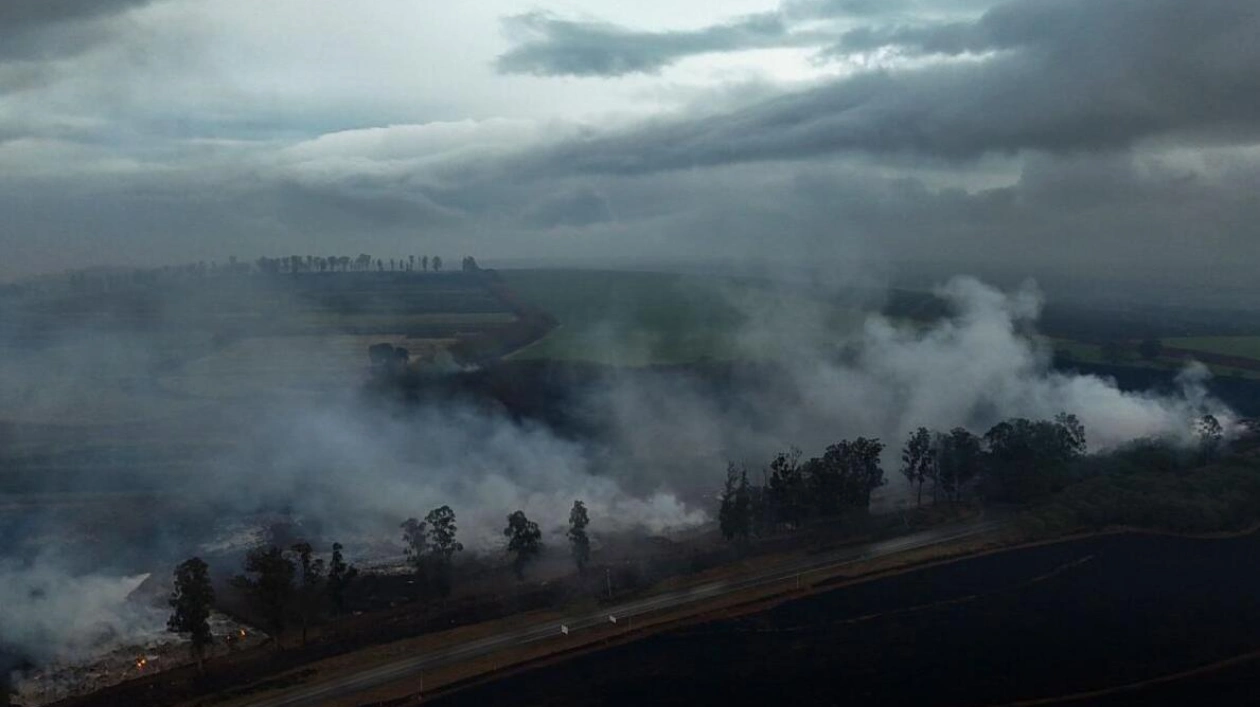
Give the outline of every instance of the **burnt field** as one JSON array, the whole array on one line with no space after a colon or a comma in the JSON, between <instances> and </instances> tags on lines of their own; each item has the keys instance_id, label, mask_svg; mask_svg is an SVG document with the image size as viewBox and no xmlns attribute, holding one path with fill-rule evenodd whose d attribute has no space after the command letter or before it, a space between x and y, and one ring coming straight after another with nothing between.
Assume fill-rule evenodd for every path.
<instances>
[{"instance_id":1,"label":"burnt field","mask_svg":"<svg viewBox=\"0 0 1260 707\"><path fill-rule=\"evenodd\" d=\"M440 704L756 704L760 703L990 705L1061 696L1153 680L1260 649L1260 569L1253 560L1260 548L1260 533L1238 538L1206 540L1135 534L1110 535L988 555L859 584L792 601L760 613L683 628L450 694ZM1252 704L1256 664L1245 662L1226 669L1096 699L1095 704Z\"/></svg>"}]
</instances>

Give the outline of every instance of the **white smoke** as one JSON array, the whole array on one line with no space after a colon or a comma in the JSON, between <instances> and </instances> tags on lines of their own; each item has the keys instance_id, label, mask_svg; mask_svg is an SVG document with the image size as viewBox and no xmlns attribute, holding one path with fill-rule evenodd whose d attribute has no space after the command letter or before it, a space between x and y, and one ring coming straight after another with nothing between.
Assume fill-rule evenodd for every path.
<instances>
[{"instance_id":1,"label":"white smoke","mask_svg":"<svg viewBox=\"0 0 1260 707\"><path fill-rule=\"evenodd\" d=\"M247 403L223 402L197 421L218 448L208 462L158 473L180 473L180 500L228 519L258 512L289 514L327 540L397 543L399 522L445 504L456 511L461 539L471 551L498 552L507 515L520 508L557 542L575 498L587 503L594 533L640 529L653 533L705 523L728 459L747 462L754 472L775 452L796 445L812 456L835 441L860 435L880 437L887 446L885 466L897 492L896 455L907 433L920 425L940 429L961 425L980 433L1007 417L1049 418L1062 411L1079 415L1094 450L1144 436L1189 437L1193 417L1211 411L1228 424L1230 412L1203 392L1203 367L1187 369L1177 395L1122 392L1110 379L1052 371L1049 352L1031 333L1042 300L1032 285L1007 294L969 278L956 278L939 289L954 315L930 324L895 321L879 315L856 316L848 330L836 331L825 307L803 306L799 297L742 298L735 302L748 316L733 353L766 362L718 384L678 372L620 374L586 393L576 406L607 432L606 440L565 440L548 428L470 403L436 403L396 408L332 393L272 399L267 391ZM154 616L139 616L122 599L136 580L62 569L56 562L0 564L0 640L38 655L77 650L102 637L154 625ZM165 539L167 551L153 563L175 563L212 539L185 528ZM93 390L86 374L79 385L57 387L57 397ZM147 521L157 535L174 515L161 516L156 511ZM74 520L58 516L41 527L61 528ZM221 439L224 430L234 430L235 439Z\"/></svg>"},{"instance_id":2,"label":"white smoke","mask_svg":"<svg viewBox=\"0 0 1260 707\"><path fill-rule=\"evenodd\" d=\"M31 658L39 660L76 658L93 654L102 647L143 641L164 626L165 615L160 609L127 599L150 575L120 576L71 574L57 564L38 560L33 563L0 562L0 606L4 607L3 620L0 624L0 639L7 645L19 647Z\"/></svg>"},{"instance_id":3,"label":"white smoke","mask_svg":"<svg viewBox=\"0 0 1260 707\"><path fill-rule=\"evenodd\" d=\"M720 396L700 391L691 380L669 376L613 386L602 394L626 455L627 478L672 479L680 487L701 473L710 488L720 479L723 458L746 462L755 470L777 451L798 445L808 454L819 454L827 444L861 435L881 438L886 444L885 465L895 491L897 455L908 433L921 425L943 431L959 425L980 434L1006 417L1048 419L1061 412L1076 414L1085 426L1091 451L1097 451L1141 437L1163 437L1189 442L1195 418L1210 411L1228 427L1234 413L1205 393L1206 367L1191 363L1178 378L1177 393L1123 392L1112 379L1052 370L1050 350L1036 337L1033 328L1043 300L1033 283L1007 294L969 277L957 277L935 292L949 304L952 315L934 323L895 321L878 314L869 314L847 332L836 332L824 322L824 311L800 306L799 300L772 296L758 300L744 293L735 301L749 316L738 342L740 355L769 361L769 371Z\"/></svg>"}]
</instances>

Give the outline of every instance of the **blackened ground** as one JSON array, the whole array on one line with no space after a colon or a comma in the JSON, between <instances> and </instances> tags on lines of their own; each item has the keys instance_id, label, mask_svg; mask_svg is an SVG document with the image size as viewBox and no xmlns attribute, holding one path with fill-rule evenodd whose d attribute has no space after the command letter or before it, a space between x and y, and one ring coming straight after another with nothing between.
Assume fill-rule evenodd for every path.
<instances>
[{"instance_id":1,"label":"blackened ground","mask_svg":"<svg viewBox=\"0 0 1260 707\"><path fill-rule=\"evenodd\" d=\"M762 613L678 630L451 694L440 702L445 705L504 704L834 704L999 705L1018 700L1050 697L1154 679L1260 649L1260 535L1209 541L1126 533L993 554L848 587L787 603ZM1257 663L1096 703L1100 705L1158 704L1253 704L1260 677Z\"/></svg>"}]
</instances>

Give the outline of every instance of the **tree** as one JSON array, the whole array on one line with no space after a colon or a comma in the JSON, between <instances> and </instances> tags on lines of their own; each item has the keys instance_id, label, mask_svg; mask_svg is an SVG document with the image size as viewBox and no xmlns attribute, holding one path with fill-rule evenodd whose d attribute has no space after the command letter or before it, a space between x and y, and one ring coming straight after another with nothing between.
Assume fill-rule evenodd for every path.
<instances>
[{"instance_id":1,"label":"tree","mask_svg":"<svg viewBox=\"0 0 1260 707\"><path fill-rule=\"evenodd\" d=\"M440 256L433 256L431 261L433 272L440 272L442 268L442 260Z\"/></svg>"},{"instance_id":2,"label":"tree","mask_svg":"<svg viewBox=\"0 0 1260 707\"><path fill-rule=\"evenodd\" d=\"M1052 421L1032 421L1022 418L1014 418L998 423L983 436L986 448L986 486L988 494L1003 500L1019 502L1031 500L1048 493L1061 484L1068 465L1086 453L1085 430L1074 415L1061 414Z\"/></svg>"},{"instance_id":3,"label":"tree","mask_svg":"<svg viewBox=\"0 0 1260 707\"><path fill-rule=\"evenodd\" d=\"M983 462L983 450L980 438L964 428L956 427L945 435L937 435L932 449L940 486L945 491L948 499L959 500L965 487L977 476Z\"/></svg>"},{"instance_id":4,"label":"tree","mask_svg":"<svg viewBox=\"0 0 1260 707\"><path fill-rule=\"evenodd\" d=\"M832 515L850 508L868 508L871 492L885 483L879 458L884 445L877 439L860 437L850 441L846 440L828 447L821 458L812 458L805 466L813 496L813 500L822 515Z\"/></svg>"},{"instance_id":5,"label":"tree","mask_svg":"<svg viewBox=\"0 0 1260 707\"><path fill-rule=\"evenodd\" d=\"M238 575L232 583L247 595L260 613L272 634L277 651L281 649L280 638L286 626L288 612L294 592L295 564L277 547L257 548L247 554L245 564L245 575Z\"/></svg>"},{"instance_id":6,"label":"tree","mask_svg":"<svg viewBox=\"0 0 1260 707\"><path fill-rule=\"evenodd\" d=\"M770 462L766 496L776 523L784 523L793 527L799 527L805 519L809 510L808 487L805 472L800 463L801 449L793 448L786 452L781 452Z\"/></svg>"},{"instance_id":7,"label":"tree","mask_svg":"<svg viewBox=\"0 0 1260 707\"><path fill-rule=\"evenodd\" d=\"M345 610L345 595L347 590L357 578L358 574L357 568L345 562L342 554L343 546L338 543L333 543L331 558L329 562L326 589L334 615L342 615Z\"/></svg>"},{"instance_id":8,"label":"tree","mask_svg":"<svg viewBox=\"0 0 1260 707\"><path fill-rule=\"evenodd\" d=\"M569 529L567 534L570 542L572 555L580 575L584 575L590 558L590 544L586 529L589 523L589 516L585 506L581 500L575 500L569 516Z\"/></svg>"},{"instance_id":9,"label":"tree","mask_svg":"<svg viewBox=\"0 0 1260 707\"><path fill-rule=\"evenodd\" d=\"M429 256L426 255L421 258L422 270L427 272L429 267Z\"/></svg>"},{"instance_id":10,"label":"tree","mask_svg":"<svg viewBox=\"0 0 1260 707\"><path fill-rule=\"evenodd\" d=\"M902 451L902 465L901 472L911 484L917 486L917 496L916 505L921 505L922 489L925 482L929 479L935 479L935 466L936 456L934 452L933 437L931 432L925 427L921 427L911 433Z\"/></svg>"},{"instance_id":11,"label":"tree","mask_svg":"<svg viewBox=\"0 0 1260 707\"><path fill-rule=\"evenodd\" d=\"M1209 463L1217 457L1223 437L1223 429L1217 418L1211 414L1205 414L1195 422L1195 432L1199 439L1200 463Z\"/></svg>"},{"instance_id":12,"label":"tree","mask_svg":"<svg viewBox=\"0 0 1260 707\"><path fill-rule=\"evenodd\" d=\"M214 590L208 574L208 565L198 557L193 557L177 566L174 573L174 589L168 601L173 610L167 624L168 630L189 637L192 654L199 672L204 672L204 650L211 644L212 638L208 620L214 601Z\"/></svg>"},{"instance_id":13,"label":"tree","mask_svg":"<svg viewBox=\"0 0 1260 707\"><path fill-rule=\"evenodd\" d=\"M426 515L425 523L429 530L429 543L428 554L431 567L429 574L430 587L439 597L444 598L450 595L453 555L463 549L462 544L455 540L457 531L455 514L449 506L443 505Z\"/></svg>"},{"instance_id":14,"label":"tree","mask_svg":"<svg viewBox=\"0 0 1260 707\"><path fill-rule=\"evenodd\" d=\"M507 551L515 555L512 566L518 580L523 580L524 570L527 564L535 559L542 551L541 533L537 524L529 520L522 511L517 510L507 517L508 524L504 531L504 536L508 538Z\"/></svg>"},{"instance_id":15,"label":"tree","mask_svg":"<svg viewBox=\"0 0 1260 707\"><path fill-rule=\"evenodd\" d=\"M720 500L719 517L719 524L723 537L728 541L745 543L751 534L752 518L752 507L746 470L738 469L733 463L728 463L726 480Z\"/></svg>"},{"instance_id":16,"label":"tree","mask_svg":"<svg viewBox=\"0 0 1260 707\"><path fill-rule=\"evenodd\" d=\"M318 617L319 603L323 593L324 575L324 560L313 558L311 545L305 541L292 545L292 549L298 556L299 584L298 588L299 608L302 631L302 646L307 644L309 623Z\"/></svg>"},{"instance_id":17,"label":"tree","mask_svg":"<svg viewBox=\"0 0 1260 707\"><path fill-rule=\"evenodd\" d=\"M1152 361L1158 358L1162 352L1162 343L1159 339L1149 338L1141 341L1138 346L1138 352L1145 360Z\"/></svg>"},{"instance_id":18,"label":"tree","mask_svg":"<svg viewBox=\"0 0 1260 707\"><path fill-rule=\"evenodd\" d=\"M400 525L403 532L404 553L415 574L417 583L422 592L426 591L428 586L428 563L427 559L428 543L428 531L427 524L414 518L409 518Z\"/></svg>"}]
</instances>

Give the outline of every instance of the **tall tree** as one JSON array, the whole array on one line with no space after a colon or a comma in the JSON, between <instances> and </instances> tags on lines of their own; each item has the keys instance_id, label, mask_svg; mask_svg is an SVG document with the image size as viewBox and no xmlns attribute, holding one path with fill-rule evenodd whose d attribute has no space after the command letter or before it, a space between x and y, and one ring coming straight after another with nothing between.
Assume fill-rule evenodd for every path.
<instances>
[{"instance_id":1,"label":"tall tree","mask_svg":"<svg viewBox=\"0 0 1260 707\"><path fill-rule=\"evenodd\" d=\"M247 595L260 613L272 635L277 651L282 648L280 640L287 623L288 612L292 602L294 591L295 564L278 547L256 548L247 554L245 564L245 574L239 575L232 582Z\"/></svg>"},{"instance_id":2,"label":"tall tree","mask_svg":"<svg viewBox=\"0 0 1260 707\"><path fill-rule=\"evenodd\" d=\"M433 256L431 260L432 268L434 272L440 272L442 268L442 260L440 256Z\"/></svg>"},{"instance_id":3,"label":"tall tree","mask_svg":"<svg viewBox=\"0 0 1260 707\"><path fill-rule=\"evenodd\" d=\"M723 536L726 540L742 543L748 541L752 528L752 503L746 471L737 467L734 463L728 463L726 479L720 499L719 524Z\"/></svg>"},{"instance_id":4,"label":"tall tree","mask_svg":"<svg viewBox=\"0 0 1260 707\"><path fill-rule=\"evenodd\" d=\"M428 552L431 569L429 573L430 587L435 594L443 599L451 593L453 555L463 550L463 545L456 540L457 530L455 512L448 506L444 505L429 512L426 516L425 523L429 530L429 543Z\"/></svg>"},{"instance_id":5,"label":"tall tree","mask_svg":"<svg viewBox=\"0 0 1260 707\"><path fill-rule=\"evenodd\" d=\"M1086 452L1085 430L1074 415L1061 414L1054 421L1013 418L998 423L984 434L984 443L987 448L984 486L987 495L1003 500L1021 502L1043 496L1062 484L1064 473L1070 464Z\"/></svg>"},{"instance_id":6,"label":"tall tree","mask_svg":"<svg viewBox=\"0 0 1260 707\"><path fill-rule=\"evenodd\" d=\"M590 544L586 529L589 523L589 518L587 510L582 500L575 500L569 516L569 529L567 534L570 542L572 555L580 575L584 575L590 558Z\"/></svg>"},{"instance_id":7,"label":"tall tree","mask_svg":"<svg viewBox=\"0 0 1260 707\"><path fill-rule=\"evenodd\" d=\"M770 462L767 486L767 496L775 521L794 527L799 527L804 521L809 509L808 488L804 469L800 463L801 449L793 448L786 452L781 452Z\"/></svg>"},{"instance_id":8,"label":"tall tree","mask_svg":"<svg viewBox=\"0 0 1260 707\"><path fill-rule=\"evenodd\" d=\"M199 672L204 672L204 650L211 644L212 638L208 620L214 601L214 591L208 572L208 565L198 557L193 557L177 566L174 573L174 589L168 601L173 610L167 624L168 630L189 637L192 654Z\"/></svg>"},{"instance_id":9,"label":"tall tree","mask_svg":"<svg viewBox=\"0 0 1260 707\"><path fill-rule=\"evenodd\" d=\"M416 583L422 594L426 593L429 585L428 560L428 548L429 538L427 524L414 518L409 518L400 525L403 533L404 553L416 577Z\"/></svg>"},{"instance_id":10,"label":"tall tree","mask_svg":"<svg viewBox=\"0 0 1260 707\"><path fill-rule=\"evenodd\" d=\"M941 487L952 500L960 500L965 488L979 473L983 460L983 451L980 438L964 428L956 427L946 435L938 435L934 443L934 453Z\"/></svg>"},{"instance_id":11,"label":"tall tree","mask_svg":"<svg viewBox=\"0 0 1260 707\"><path fill-rule=\"evenodd\" d=\"M427 272L429 268L429 256L426 255L421 258L422 270Z\"/></svg>"},{"instance_id":12,"label":"tall tree","mask_svg":"<svg viewBox=\"0 0 1260 707\"><path fill-rule=\"evenodd\" d=\"M930 478L934 478L934 470L935 456L933 452L933 435L926 427L920 427L911 433L902 451L901 457L902 461L901 472L911 484L917 486L916 505L921 505L923 484Z\"/></svg>"},{"instance_id":13,"label":"tall tree","mask_svg":"<svg viewBox=\"0 0 1260 707\"><path fill-rule=\"evenodd\" d=\"M1199 441L1199 454L1201 463L1208 463L1215 460L1218 455L1223 439L1223 429L1218 419L1213 414L1206 414L1195 421L1195 431Z\"/></svg>"},{"instance_id":14,"label":"tall tree","mask_svg":"<svg viewBox=\"0 0 1260 707\"><path fill-rule=\"evenodd\" d=\"M537 524L529 520L522 511L518 510L507 517L508 524L504 531L504 536L508 538L507 551L514 554L513 565L513 570L519 580L523 580L524 570L528 563L532 562L542 551L541 533Z\"/></svg>"},{"instance_id":15,"label":"tall tree","mask_svg":"<svg viewBox=\"0 0 1260 707\"><path fill-rule=\"evenodd\" d=\"M348 589L358 577L358 569L352 565L346 564L343 554L343 546L339 543L332 543L332 553L328 567L326 590L334 615L342 615L345 611L345 605L346 593Z\"/></svg>"},{"instance_id":16,"label":"tall tree","mask_svg":"<svg viewBox=\"0 0 1260 707\"><path fill-rule=\"evenodd\" d=\"M306 646L308 639L308 630L310 623L318 618L320 602L323 595L324 575L324 560L313 557L312 546L306 542L299 542L291 547L298 557L298 604L302 633L302 645Z\"/></svg>"}]
</instances>

